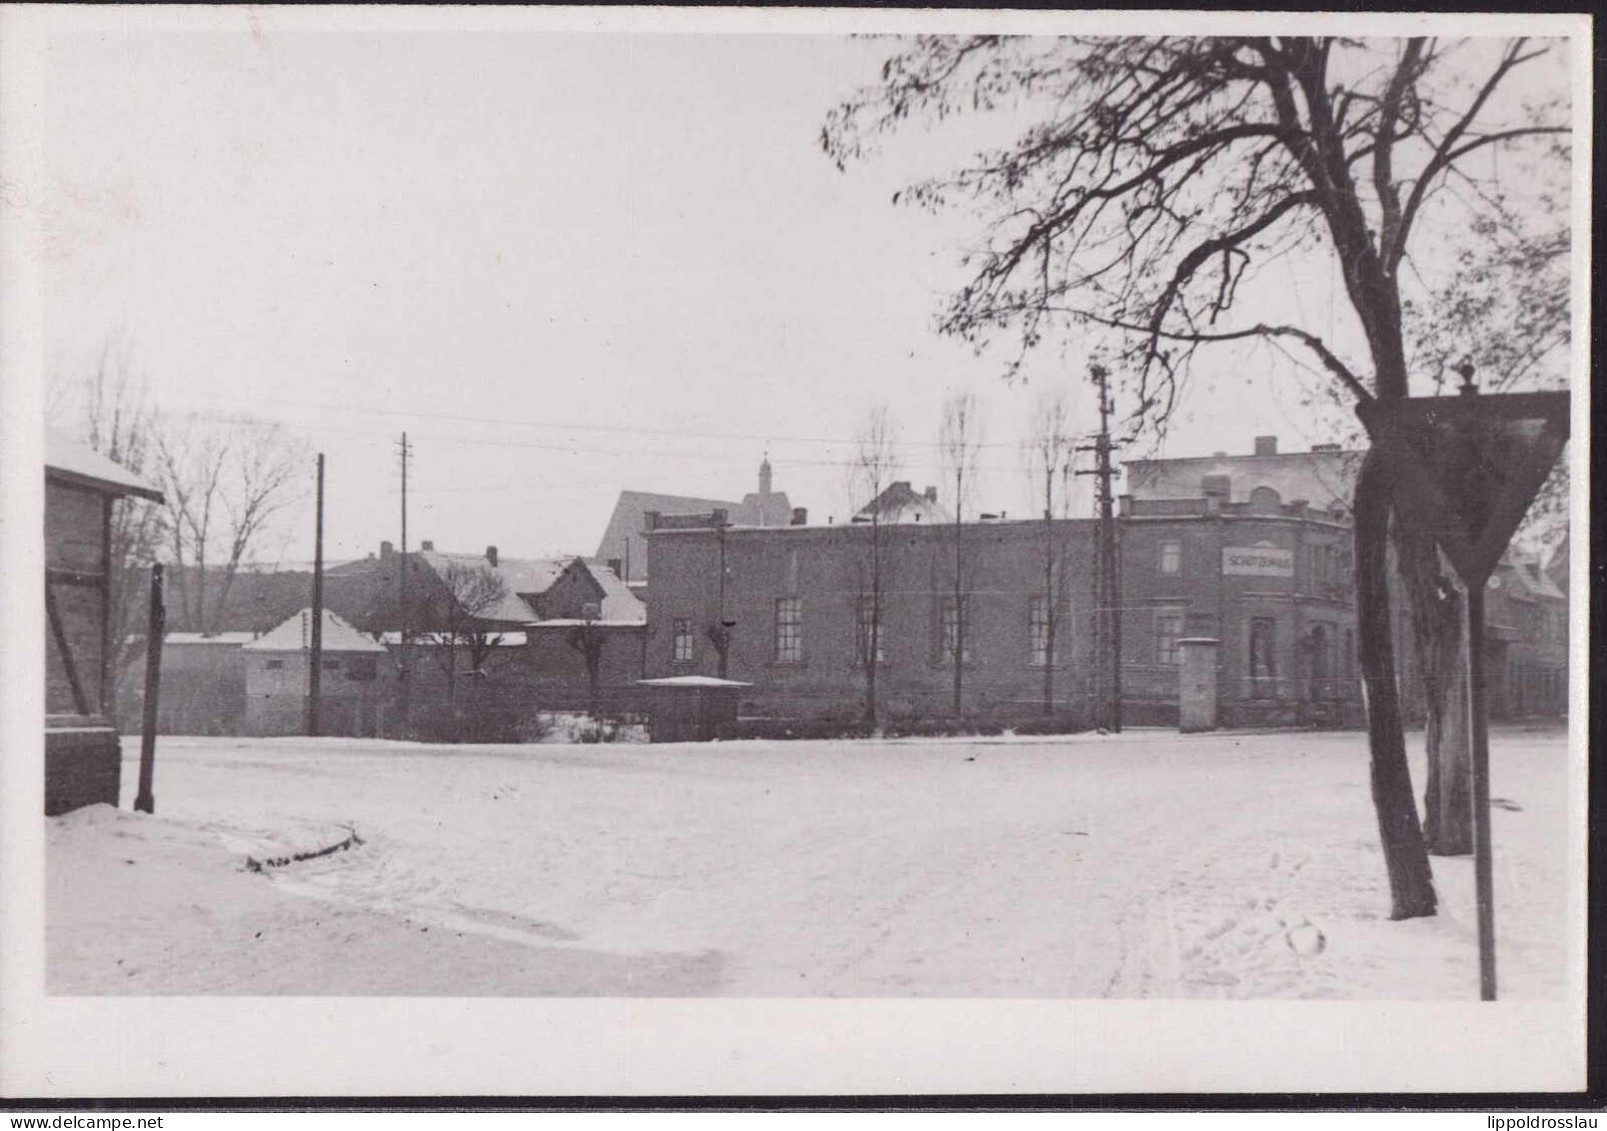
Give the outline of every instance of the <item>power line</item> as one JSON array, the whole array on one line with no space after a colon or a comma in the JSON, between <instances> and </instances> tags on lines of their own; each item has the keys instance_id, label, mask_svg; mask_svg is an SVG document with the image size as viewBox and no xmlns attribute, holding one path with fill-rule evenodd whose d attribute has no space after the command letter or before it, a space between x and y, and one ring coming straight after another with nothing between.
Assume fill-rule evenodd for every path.
<instances>
[{"instance_id":1,"label":"power line","mask_svg":"<svg viewBox=\"0 0 1607 1131\"><path fill-rule=\"evenodd\" d=\"M752 433L568 422L534 420L516 417L487 417L468 414L383 408L362 408L349 405L288 398L256 397L231 397L231 402L281 405L372 416L385 416L543 429L562 432L566 431L632 435L659 435L687 438L726 440L752 440ZM778 442L851 446L857 443L855 438L773 435L769 439ZM941 448L940 441L900 439L893 444L899 447ZM982 442L978 446L983 448L1014 449L1018 444L1003 442ZM214 414L197 412L215 419Z\"/></svg>"}]
</instances>

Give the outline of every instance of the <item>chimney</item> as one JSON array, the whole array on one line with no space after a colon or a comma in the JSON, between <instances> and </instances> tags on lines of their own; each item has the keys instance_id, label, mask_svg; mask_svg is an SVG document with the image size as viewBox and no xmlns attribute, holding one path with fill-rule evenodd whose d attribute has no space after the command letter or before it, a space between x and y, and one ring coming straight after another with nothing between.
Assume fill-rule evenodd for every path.
<instances>
[{"instance_id":1,"label":"chimney","mask_svg":"<svg viewBox=\"0 0 1607 1131\"><path fill-rule=\"evenodd\" d=\"M494 545L488 545L485 551L485 557L490 566L495 569L498 565L498 548Z\"/></svg>"},{"instance_id":2,"label":"chimney","mask_svg":"<svg viewBox=\"0 0 1607 1131\"><path fill-rule=\"evenodd\" d=\"M929 485L925 490L925 498L928 502L936 504L937 499L937 487Z\"/></svg>"},{"instance_id":3,"label":"chimney","mask_svg":"<svg viewBox=\"0 0 1607 1131\"><path fill-rule=\"evenodd\" d=\"M382 561L390 558L394 552L394 546L392 542L383 540L380 544L380 557Z\"/></svg>"},{"instance_id":4,"label":"chimney","mask_svg":"<svg viewBox=\"0 0 1607 1131\"><path fill-rule=\"evenodd\" d=\"M434 543L430 540L423 540L420 544L420 548L421 552L434 552Z\"/></svg>"},{"instance_id":5,"label":"chimney","mask_svg":"<svg viewBox=\"0 0 1607 1131\"><path fill-rule=\"evenodd\" d=\"M1117 501L1118 506L1117 510L1118 516L1124 518L1131 517L1132 512L1133 496L1129 494L1119 495Z\"/></svg>"},{"instance_id":6,"label":"chimney","mask_svg":"<svg viewBox=\"0 0 1607 1131\"><path fill-rule=\"evenodd\" d=\"M802 526L807 525L807 509L803 507L794 507L791 511L791 525L796 526Z\"/></svg>"},{"instance_id":7,"label":"chimney","mask_svg":"<svg viewBox=\"0 0 1607 1131\"><path fill-rule=\"evenodd\" d=\"M623 577L623 562L621 558L611 558L607 560L607 567L618 577Z\"/></svg>"},{"instance_id":8,"label":"chimney","mask_svg":"<svg viewBox=\"0 0 1607 1131\"><path fill-rule=\"evenodd\" d=\"M711 513L711 522L714 527L723 527L729 525L728 518L728 511L724 508L715 508Z\"/></svg>"},{"instance_id":9,"label":"chimney","mask_svg":"<svg viewBox=\"0 0 1607 1131\"><path fill-rule=\"evenodd\" d=\"M1271 456L1277 454L1277 439L1275 435L1255 436L1254 445L1254 455L1259 456Z\"/></svg>"}]
</instances>

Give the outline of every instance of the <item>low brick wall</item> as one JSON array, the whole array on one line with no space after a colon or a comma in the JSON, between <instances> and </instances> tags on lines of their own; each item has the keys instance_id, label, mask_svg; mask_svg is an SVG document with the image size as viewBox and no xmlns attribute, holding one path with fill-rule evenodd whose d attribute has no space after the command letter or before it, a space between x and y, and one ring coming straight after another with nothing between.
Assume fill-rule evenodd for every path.
<instances>
[{"instance_id":1,"label":"low brick wall","mask_svg":"<svg viewBox=\"0 0 1607 1131\"><path fill-rule=\"evenodd\" d=\"M109 726L45 732L45 815L53 816L96 803L118 804L121 772L121 752L116 732Z\"/></svg>"}]
</instances>

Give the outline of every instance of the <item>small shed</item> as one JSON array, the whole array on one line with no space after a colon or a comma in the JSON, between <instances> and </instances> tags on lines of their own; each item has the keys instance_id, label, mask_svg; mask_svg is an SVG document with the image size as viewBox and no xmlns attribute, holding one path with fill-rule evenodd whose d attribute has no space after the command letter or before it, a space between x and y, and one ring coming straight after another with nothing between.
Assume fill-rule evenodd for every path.
<instances>
[{"instance_id":1,"label":"small shed","mask_svg":"<svg viewBox=\"0 0 1607 1131\"><path fill-rule=\"evenodd\" d=\"M322 612L319 732L325 735L372 737L382 734L384 709L394 683L386 647L326 609ZM256 736L305 734L311 656L312 610L307 607L264 635L241 646L245 659L245 734Z\"/></svg>"},{"instance_id":2,"label":"small shed","mask_svg":"<svg viewBox=\"0 0 1607 1131\"><path fill-rule=\"evenodd\" d=\"M752 684L698 675L638 680L637 685L647 689L645 698L649 717L650 742L704 742L723 737L736 722L739 694Z\"/></svg>"},{"instance_id":3,"label":"small shed","mask_svg":"<svg viewBox=\"0 0 1607 1131\"><path fill-rule=\"evenodd\" d=\"M88 448L47 430L45 452L45 607L46 619L45 813L51 816L94 803L118 804L121 766L120 745L111 716L110 607L112 572L119 565L111 560L112 509L117 500L131 496L162 502L162 493L116 463Z\"/></svg>"}]
</instances>

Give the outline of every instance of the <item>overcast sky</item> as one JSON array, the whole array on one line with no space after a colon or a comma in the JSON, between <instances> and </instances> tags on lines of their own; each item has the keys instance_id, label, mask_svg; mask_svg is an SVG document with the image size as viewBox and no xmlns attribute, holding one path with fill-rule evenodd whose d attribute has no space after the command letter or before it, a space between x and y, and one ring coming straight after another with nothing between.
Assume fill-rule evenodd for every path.
<instances>
[{"instance_id":1,"label":"overcast sky","mask_svg":"<svg viewBox=\"0 0 1607 1131\"><path fill-rule=\"evenodd\" d=\"M819 151L825 112L876 73L888 44L829 36L264 32L247 9L233 9L229 28L191 34L111 31L53 36L46 59L45 363L51 382L82 379L111 342L167 410L249 414L281 422L328 458L328 556L357 557L398 536L397 439L406 428L415 447L409 533L449 550L499 545L506 556L593 551L621 488L740 499L768 449L778 486L820 521L847 514L843 465L866 409L885 402L906 439L907 479L936 483L934 443L943 397L966 387L982 396L989 431L979 509L1028 510L1017 445L1040 386L1075 381L1088 428L1094 427L1079 345L1034 360L1026 388L1001 382L1002 354L981 357L933 332L934 311L962 278L957 258L977 226L965 213L930 216L888 203L899 185L967 152L979 134L916 135L843 175ZM1210 362L1163 450L1171 456L1250 450L1254 435L1274 432L1289 450L1328 438L1297 402L1316 382L1265 350L1226 349ZM1343 345L1352 329L1330 266L1288 263L1268 273L1266 294ZM266 553L289 560L311 557L310 507Z\"/></svg>"}]
</instances>

